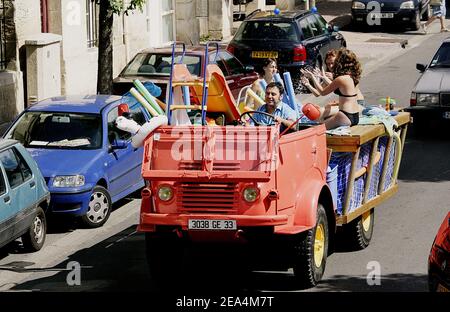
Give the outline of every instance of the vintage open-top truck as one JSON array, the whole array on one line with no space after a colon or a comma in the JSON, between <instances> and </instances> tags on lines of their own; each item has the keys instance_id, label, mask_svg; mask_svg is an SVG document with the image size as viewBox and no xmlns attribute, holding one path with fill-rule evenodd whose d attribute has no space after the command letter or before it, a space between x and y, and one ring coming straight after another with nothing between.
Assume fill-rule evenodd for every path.
<instances>
[{"instance_id":1,"label":"vintage open-top truck","mask_svg":"<svg viewBox=\"0 0 450 312\"><path fill-rule=\"evenodd\" d=\"M151 274L162 279L178 267L183 248L186 244L215 243L255 245L266 251L275 246L280 262L287 268L293 268L295 277L302 287L312 287L323 277L327 257L332 251L338 232L343 232L345 239L356 248L364 248L369 244L373 229L373 208L398 191L397 175L410 114L401 112L395 116L398 126L393 135L389 137L383 125L355 126L351 128L351 134L340 136L327 135L324 125L304 125L296 123L290 130L280 133L278 124L270 126L244 126L237 121L254 112L240 114L220 71L216 65L206 64L203 78L189 76L181 62L173 66L171 89L189 85L191 98L197 98L202 105L173 105L170 100L167 108L169 117L178 110L199 110L202 115L202 125L169 125L159 127L146 139L142 171L147 186L143 189L138 230L146 233L147 255ZM336 180L327 182L327 171L331 165L335 168Z\"/></svg>"}]
</instances>

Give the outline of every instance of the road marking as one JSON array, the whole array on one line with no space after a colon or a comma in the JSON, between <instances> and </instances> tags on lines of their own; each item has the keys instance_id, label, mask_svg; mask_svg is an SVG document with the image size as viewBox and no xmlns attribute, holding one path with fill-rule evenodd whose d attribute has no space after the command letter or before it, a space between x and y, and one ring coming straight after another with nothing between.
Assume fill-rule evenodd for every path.
<instances>
[{"instance_id":1,"label":"road marking","mask_svg":"<svg viewBox=\"0 0 450 312\"><path fill-rule=\"evenodd\" d=\"M110 247L119 242L126 239L131 236L137 233L137 231L135 231L131 233L121 238L120 238L114 242L111 243L105 247L105 249Z\"/></svg>"}]
</instances>

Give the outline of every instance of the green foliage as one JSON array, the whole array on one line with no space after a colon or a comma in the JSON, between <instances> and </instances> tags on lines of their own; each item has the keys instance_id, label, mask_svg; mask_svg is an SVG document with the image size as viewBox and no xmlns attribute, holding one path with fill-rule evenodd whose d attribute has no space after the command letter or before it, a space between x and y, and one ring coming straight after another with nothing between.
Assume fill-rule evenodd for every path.
<instances>
[{"instance_id":1,"label":"green foliage","mask_svg":"<svg viewBox=\"0 0 450 312\"><path fill-rule=\"evenodd\" d=\"M122 14L122 13L127 15L129 11L131 11L137 9L137 8L142 11L143 6L146 2L146 0L95 0L96 3L99 4L106 1L109 3L109 7L111 11L115 14Z\"/></svg>"}]
</instances>

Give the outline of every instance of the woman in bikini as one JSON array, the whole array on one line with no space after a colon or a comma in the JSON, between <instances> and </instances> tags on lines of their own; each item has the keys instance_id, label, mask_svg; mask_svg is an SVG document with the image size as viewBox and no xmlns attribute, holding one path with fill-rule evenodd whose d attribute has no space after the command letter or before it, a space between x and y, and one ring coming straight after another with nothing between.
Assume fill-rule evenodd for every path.
<instances>
[{"instance_id":1,"label":"woman in bikini","mask_svg":"<svg viewBox=\"0 0 450 312\"><path fill-rule=\"evenodd\" d=\"M322 79L322 87L325 87L330 84L333 79L333 70L335 62L338 52L335 48L327 52L325 56L325 68L320 69L314 69L313 73L317 76ZM301 79L301 81L305 87L307 87L311 93L317 97L321 94L310 84L307 78L304 75ZM365 106L365 102L364 97L362 93L359 88L359 85L356 86L357 92L357 104L361 105L360 110L362 111ZM338 102L333 100L332 105L336 104L337 106ZM303 70L300 71L303 73Z\"/></svg>"},{"instance_id":2,"label":"woman in bikini","mask_svg":"<svg viewBox=\"0 0 450 312\"><path fill-rule=\"evenodd\" d=\"M352 126L358 124L359 118L360 107L357 102L358 94L356 86L358 85L361 74L361 65L356 56L352 51L345 49L339 49L336 58L333 70L333 79L327 86L323 87L319 80L319 76L308 70L303 70L305 77L312 80L315 88L321 96L327 95L332 92L339 96L339 102L338 107L328 105L320 109L321 113L321 118L324 122L327 129L332 129L341 126ZM303 81L308 85L309 81Z\"/></svg>"}]
</instances>

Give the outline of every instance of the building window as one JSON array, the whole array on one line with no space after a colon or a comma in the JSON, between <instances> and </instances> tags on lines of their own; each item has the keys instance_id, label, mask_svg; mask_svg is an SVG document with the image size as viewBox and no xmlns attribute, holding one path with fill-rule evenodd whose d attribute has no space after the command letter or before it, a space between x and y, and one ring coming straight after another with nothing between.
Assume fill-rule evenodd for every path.
<instances>
[{"instance_id":1,"label":"building window","mask_svg":"<svg viewBox=\"0 0 450 312\"><path fill-rule=\"evenodd\" d=\"M174 32L175 26L174 0L161 0L162 4L162 41L163 43L167 43L175 40Z\"/></svg>"},{"instance_id":2,"label":"building window","mask_svg":"<svg viewBox=\"0 0 450 312\"><path fill-rule=\"evenodd\" d=\"M6 67L6 17L6 13L5 0L0 0L0 70L4 70Z\"/></svg>"},{"instance_id":3,"label":"building window","mask_svg":"<svg viewBox=\"0 0 450 312\"><path fill-rule=\"evenodd\" d=\"M96 4L94 0L86 0L86 14L87 36L87 44L88 48L98 47L98 20L99 22L98 15L99 9L97 4Z\"/></svg>"}]
</instances>

